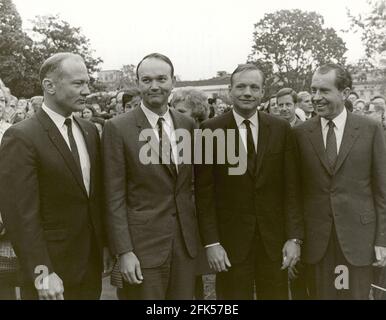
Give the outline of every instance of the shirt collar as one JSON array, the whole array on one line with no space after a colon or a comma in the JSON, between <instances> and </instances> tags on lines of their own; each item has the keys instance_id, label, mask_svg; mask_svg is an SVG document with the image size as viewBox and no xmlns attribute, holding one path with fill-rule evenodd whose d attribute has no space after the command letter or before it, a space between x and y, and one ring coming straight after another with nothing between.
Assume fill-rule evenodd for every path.
<instances>
[{"instance_id":1,"label":"shirt collar","mask_svg":"<svg viewBox=\"0 0 386 320\"><path fill-rule=\"evenodd\" d=\"M238 114L233 107L232 111L238 128L242 125L244 120L249 120L252 126L256 127L257 129L258 123L258 111L256 111L256 113L248 119L246 119Z\"/></svg>"},{"instance_id":2,"label":"shirt collar","mask_svg":"<svg viewBox=\"0 0 386 320\"><path fill-rule=\"evenodd\" d=\"M346 122L347 116L347 111L345 107L344 106L343 110L338 116L331 120L333 121L335 126L337 129L338 130L343 130ZM322 129L324 129L329 126L328 125L329 120L325 119L326 118L321 117L321 121Z\"/></svg>"},{"instance_id":3,"label":"shirt collar","mask_svg":"<svg viewBox=\"0 0 386 320\"><path fill-rule=\"evenodd\" d=\"M58 128L62 128L66 119L67 118L49 108L43 102L42 108L48 115ZM73 120L73 115L71 114L70 118Z\"/></svg>"},{"instance_id":4,"label":"shirt collar","mask_svg":"<svg viewBox=\"0 0 386 320\"><path fill-rule=\"evenodd\" d=\"M144 105L142 101L141 103L141 108L149 122L152 128L157 128L157 124L158 120L160 117L159 115L155 113ZM166 124L170 127L172 127L172 123L173 124L171 116L169 107L167 107L167 110L164 115L161 116L165 119Z\"/></svg>"}]
</instances>

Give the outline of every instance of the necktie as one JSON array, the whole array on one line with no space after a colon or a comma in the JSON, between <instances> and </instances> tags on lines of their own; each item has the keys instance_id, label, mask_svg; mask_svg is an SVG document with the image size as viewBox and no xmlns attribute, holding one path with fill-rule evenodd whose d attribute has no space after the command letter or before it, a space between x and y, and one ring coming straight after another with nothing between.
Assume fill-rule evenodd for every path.
<instances>
[{"instance_id":1,"label":"necktie","mask_svg":"<svg viewBox=\"0 0 386 320\"><path fill-rule=\"evenodd\" d=\"M164 128L163 123L166 120L162 117L159 117L157 124L158 126L159 140L160 156L160 160L162 164L166 164L171 170L174 177L176 178L177 174L176 166L175 166L172 152L172 148L170 140Z\"/></svg>"},{"instance_id":2,"label":"necktie","mask_svg":"<svg viewBox=\"0 0 386 320\"><path fill-rule=\"evenodd\" d=\"M329 162L332 169L336 166L335 165L337 158L338 153L337 150L337 144L336 137L334 129L335 125L333 121L331 119L328 123L329 128L327 133L326 146L326 151Z\"/></svg>"},{"instance_id":3,"label":"necktie","mask_svg":"<svg viewBox=\"0 0 386 320\"><path fill-rule=\"evenodd\" d=\"M73 135L72 128L72 119L70 118L66 118L65 120L65 124L67 127L67 131L68 137L70 144L71 151L76 164L77 164L79 170L82 175L82 173L79 154L77 146Z\"/></svg>"},{"instance_id":4,"label":"necktie","mask_svg":"<svg viewBox=\"0 0 386 320\"><path fill-rule=\"evenodd\" d=\"M248 120L244 120L243 123L245 124L247 131L247 164L248 170L249 170L253 172L255 171L256 163L256 151L254 142L252 132L250 125L250 121Z\"/></svg>"}]
</instances>

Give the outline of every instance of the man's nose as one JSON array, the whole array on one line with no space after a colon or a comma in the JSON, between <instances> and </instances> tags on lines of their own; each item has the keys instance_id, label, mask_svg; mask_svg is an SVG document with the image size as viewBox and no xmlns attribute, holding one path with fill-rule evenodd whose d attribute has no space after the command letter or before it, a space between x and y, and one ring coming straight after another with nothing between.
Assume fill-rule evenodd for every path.
<instances>
[{"instance_id":1,"label":"man's nose","mask_svg":"<svg viewBox=\"0 0 386 320\"><path fill-rule=\"evenodd\" d=\"M89 88L88 84L85 84L82 89L81 94L86 96L90 94L91 93Z\"/></svg>"},{"instance_id":2,"label":"man's nose","mask_svg":"<svg viewBox=\"0 0 386 320\"><path fill-rule=\"evenodd\" d=\"M157 90L158 90L159 86L158 87L158 82L155 80L153 80L150 85L150 89L154 91Z\"/></svg>"},{"instance_id":3,"label":"man's nose","mask_svg":"<svg viewBox=\"0 0 386 320\"><path fill-rule=\"evenodd\" d=\"M247 97L251 97L251 91L249 87L247 86L244 91L243 94L243 95Z\"/></svg>"}]
</instances>

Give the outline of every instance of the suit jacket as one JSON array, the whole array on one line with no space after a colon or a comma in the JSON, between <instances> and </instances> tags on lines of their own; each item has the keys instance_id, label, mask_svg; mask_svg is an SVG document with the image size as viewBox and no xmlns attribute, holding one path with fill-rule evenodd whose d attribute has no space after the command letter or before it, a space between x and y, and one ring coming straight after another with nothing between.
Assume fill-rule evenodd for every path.
<instances>
[{"instance_id":1,"label":"suit jacket","mask_svg":"<svg viewBox=\"0 0 386 320\"><path fill-rule=\"evenodd\" d=\"M7 233L11 240L24 272L24 280L31 283L38 274L34 273L35 267L41 265L48 267L49 271L57 273L66 285L79 283L84 275L90 255L91 239L98 239L98 244L92 243L102 251L104 239L102 221L102 197L101 164L98 133L94 125L82 119L74 118L83 134L89 154L91 167L90 178L90 195L87 194L81 175L68 146L54 123L42 109L31 118L9 128L4 135L0 151L0 208L5 224ZM99 265L102 267L102 258Z\"/></svg>"},{"instance_id":2,"label":"suit jacket","mask_svg":"<svg viewBox=\"0 0 386 320\"><path fill-rule=\"evenodd\" d=\"M357 266L369 265L374 260L374 245L386 246L386 148L382 128L373 120L347 112L347 119L335 169L330 168L324 146L319 116L311 119L299 126L294 128L300 152L300 162L306 235L305 250L305 261L314 264L321 260L326 251L333 224L336 230L339 243L346 258L350 264Z\"/></svg>"},{"instance_id":3,"label":"suit jacket","mask_svg":"<svg viewBox=\"0 0 386 320\"><path fill-rule=\"evenodd\" d=\"M282 248L286 240L292 238L303 239L302 215L299 206L300 201L298 189L299 181L296 166L296 146L289 122L262 112L258 112L259 130L257 154L257 163L255 172L246 171L243 175L228 175L228 169L233 166L226 160L225 164L217 164L217 143L214 148L214 164L195 165L195 189L200 231L205 245L220 242L227 252L231 263L243 262L250 250L257 227L268 255L274 261L282 259ZM236 133L236 151L238 147L239 135L233 113L230 112L202 123L202 129L209 129L213 131L217 129L234 129Z\"/></svg>"},{"instance_id":4,"label":"suit jacket","mask_svg":"<svg viewBox=\"0 0 386 320\"><path fill-rule=\"evenodd\" d=\"M162 265L166 260L171 252L174 233L174 221L177 214L188 254L194 258L197 253L198 235L195 208L192 198L192 164L180 164L178 176L174 177L168 165L162 164L143 164L140 160L140 152L147 148L159 156L158 141L155 135L148 141L143 135L142 130L152 128L141 108L137 108L129 112L106 122L103 135L105 185L108 233L112 253L116 255L132 251L136 254L143 268L153 268ZM193 134L194 122L189 118L177 112L170 110L175 129L186 129Z\"/></svg>"}]
</instances>

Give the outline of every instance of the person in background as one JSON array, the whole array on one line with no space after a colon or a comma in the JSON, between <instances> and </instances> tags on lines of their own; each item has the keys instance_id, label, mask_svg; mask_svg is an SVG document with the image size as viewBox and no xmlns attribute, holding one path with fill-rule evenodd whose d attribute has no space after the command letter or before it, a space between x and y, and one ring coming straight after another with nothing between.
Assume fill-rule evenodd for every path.
<instances>
[{"instance_id":1,"label":"person in background","mask_svg":"<svg viewBox=\"0 0 386 320\"><path fill-rule=\"evenodd\" d=\"M353 113L360 115L363 115L365 110L366 105L366 101L362 99L357 99L353 104Z\"/></svg>"},{"instance_id":2,"label":"person in background","mask_svg":"<svg viewBox=\"0 0 386 320\"><path fill-rule=\"evenodd\" d=\"M276 94L275 94L270 97L267 109L270 114L275 116L279 116L280 114L280 113L277 107L277 99Z\"/></svg>"},{"instance_id":3,"label":"person in background","mask_svg":"<svg viewBox=\"0 0 386 320\"><path fill-rule=\"evenodd\" d=\"M2 140L3 135L7 129L12 125L6 121L5 116L5 111L9 103L9 96L7 92L4 88L5 87L0 87L0 145Z\"/></svg>"},{"instance_id":4,"label":"person in background","mask_svg":"<svg viewBox=\"0 0 386 320\"><path fill-rule=\"evenodd\" d=\"M101 137L103 131L103 127L104 123L105 120L100 117L93 106L88 106L84 108L81 114L81 116L82 118L91 122L97 127L100 137Z\"/></svg>"},{"instance_id":5,"label":"person in background","mask_svg":"<svg viewBox=\"0 0 386 320\"><path fill-rule=\"evenodd\" d=\"M354 91L350 92L350 93L347 99L348 100L352 103L353 103L360 98L357 92Z\"/></svg>"},{"instance_id":6,"label":"person in background","mask_svg":"<svg viewBox=\"0 0 386 320\"><path fill-rule=\"evenodd\" d=\"M311 97L310 93L306 91L303 91L298 93L298 108L296 109L296 113L302 121L305 121L311 118L316 115L311 99Z\"/></svg>"},{"instance_id":7,"label":"person in background","mask_svg":"<svg viewBox=\"0 0 386 320\"><path fill-rule=\"evenodd\" d=\"M276 96L277 98L277 103L279 112L279 116L290 123L291 127L295 127L303 122L297 117L295 112L297 103L297 93L293 89L289 88L284 88L279 90Z\"/></svg>"},{"instance_id":8,"label":"person in background","mask_svg":"<svg viewBox=\"0 0 386 320\"><path fill-rule=\"evenodd\" d=\"M13 124L15 124L24 120L27 118L27 114L24 110L20 109L18 111L17 109L15 116L13 120Z\"/></svg>"}]
</instances>

